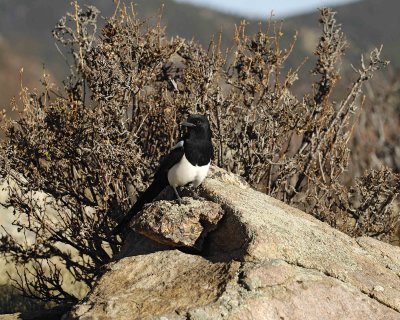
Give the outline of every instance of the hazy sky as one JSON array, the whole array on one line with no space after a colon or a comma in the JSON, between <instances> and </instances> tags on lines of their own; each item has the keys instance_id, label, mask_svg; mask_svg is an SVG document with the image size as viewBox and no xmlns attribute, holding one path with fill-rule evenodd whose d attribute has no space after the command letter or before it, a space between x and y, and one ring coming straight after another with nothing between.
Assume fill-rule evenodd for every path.
<instances>
[{"instance_id":1,"label":"hazy sky","mask_svg":"<svg viewBox=\"0 0 400 320\"><path fill-rule=\"evenodd\" d=\"M221 11L237 14L241 16L254 17L265 17L270 15L271 11L273 11L274 15L278 17L286 16L315 10L321 7L330 5L332 6L358 1L356 0L175 0L178 2L185 2L204 6L208 6Z\"/></svg>"}]
</instances>

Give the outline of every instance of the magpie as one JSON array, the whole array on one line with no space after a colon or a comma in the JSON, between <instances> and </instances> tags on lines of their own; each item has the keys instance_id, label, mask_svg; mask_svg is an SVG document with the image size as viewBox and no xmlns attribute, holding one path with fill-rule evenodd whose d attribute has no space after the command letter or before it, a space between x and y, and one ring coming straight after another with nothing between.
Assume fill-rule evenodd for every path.
<instances>
[{"instance_id":1,"label":"magpie","mask_svg":"<svg viewBox=\"0 0 400 320\"><path fill-rule=\"evenodd\" d=\"M181 125L187 127L187 132L182 138L160 162L158 169L154 175L153 181L150 185L138 198L136 202L114 230L113 234L119 233L126 224L142 209L145 204L150 202L168 185L172 187L179 203L181 204L182 200L177 190L178 187L190 185L195 188L201 184L207 175L211 160L213 156L213 148L211 138L211 131L209 121L205 115L192 114Z\"/></svg>"}]
</instances>

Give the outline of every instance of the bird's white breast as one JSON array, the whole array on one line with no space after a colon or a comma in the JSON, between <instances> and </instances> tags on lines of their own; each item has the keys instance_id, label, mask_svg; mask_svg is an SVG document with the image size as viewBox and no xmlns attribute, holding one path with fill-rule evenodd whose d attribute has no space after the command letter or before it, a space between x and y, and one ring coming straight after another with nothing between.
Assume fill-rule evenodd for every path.
<instances>
[{"instance_id":1,"label":"bird's white breast","mask_svg":"<svg viewBox=\"0 0 400 320\"><path fill-rule=\"evenodd\" d=\"M187 159L184 154L182 159L171 168L168 173L168 180L170 185L174 187L182 186L186 185L190 183L195 187L201 184L207 175L210 164L209 162L207 165L201 166L193 166Z\"/></svg>"}]
</instances>

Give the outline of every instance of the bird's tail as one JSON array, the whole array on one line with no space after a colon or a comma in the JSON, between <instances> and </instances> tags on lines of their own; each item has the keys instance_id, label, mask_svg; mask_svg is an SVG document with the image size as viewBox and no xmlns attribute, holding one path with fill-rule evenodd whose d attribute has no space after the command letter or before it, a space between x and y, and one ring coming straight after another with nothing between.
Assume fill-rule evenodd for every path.
<instances>
[{"instance_id":1,"label":"bird's tail","mask_svg":"<svg viewBox=\"0 0 400 320\"><path fill-rule=\"evenodd\" d=\"M128 225L130 221L137 213L141 211L141 210L145 204L151 202L168 184L167 178L155 178L151 184L138 198L136 202L128 212L119 223L113 232L114 235L120 233L124 227Z\"/></svg>"}]
</instances>

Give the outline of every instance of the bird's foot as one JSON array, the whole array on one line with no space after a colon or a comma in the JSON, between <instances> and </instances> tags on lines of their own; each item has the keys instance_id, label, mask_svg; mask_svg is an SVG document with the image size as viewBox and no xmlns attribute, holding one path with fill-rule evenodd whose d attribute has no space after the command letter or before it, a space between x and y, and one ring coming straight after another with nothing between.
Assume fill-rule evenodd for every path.
<instances>
[{"instance_id":1,"label":"bird's foot","mask_svg":"<svg viewBox=\"0 0 400 320\"><path fill-rule=\"evenodd\" d=\"M183 205L188 204L190 203L190 199L186 198L187 197L183 198L180 197L175 200L177 201L179 205Z\"/></svg>"},{"instance_id":2,"label":"bird's foot","mask_svg":"<svg viewBox=\"0 0 400 320\"><path fill-rule=\"evenodd\" d=\"M197 200L201 200L202 198L198 193L196 188L191 185L189 185L188 188L190 192L190 195L193 199Z\"/></svg>"},{"instance_id":3,"label":"bird's foot","mask_svg":"<svg viewBox=\"0 0 400 320\"><path fill-rule=\"evenodd\" d=\"M202 198L197 192L193 190L192 197L193 199L197 200L201 200Z\"/></svg>"},{"instance_id":4,"label":"bird's foot","mask_svg":"<svg viewBox=\"0 0 400 320\"><path fill-rule=\"evenodd\" d=\"M177 191L176 187L173 187L174 192L176 196L176 199L180 206L181 205L182 205L183 200L182 199Z\"/></svg>"}]
</instances>

